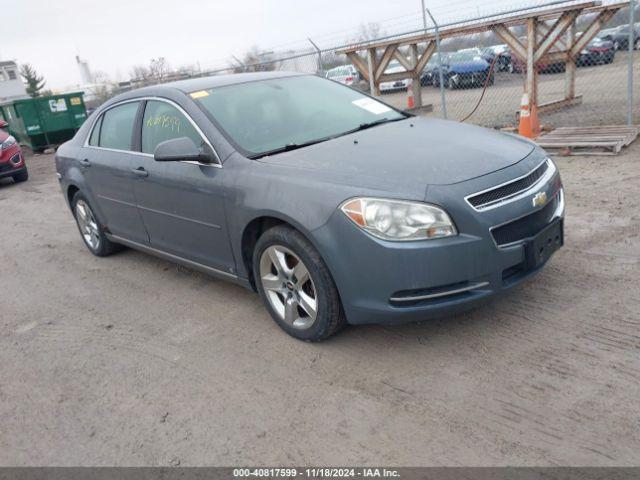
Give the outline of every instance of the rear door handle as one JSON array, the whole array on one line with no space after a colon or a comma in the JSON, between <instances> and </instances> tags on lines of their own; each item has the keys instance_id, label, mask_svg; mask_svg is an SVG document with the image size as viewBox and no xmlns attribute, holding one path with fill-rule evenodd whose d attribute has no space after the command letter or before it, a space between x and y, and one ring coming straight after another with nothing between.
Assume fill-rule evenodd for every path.
<instances>
[{"instance_id":1,"label":"rear door handle","mask_svg":"<svg viewBox=\"0 0 640 480\"><path fill-rule=\"evenodd\" d=\"M134 174L140 177L146 177L149 175L147 171L142 167L138 167L140 168L130 170L134 173Z\"/></svg>"},{"instance_id":2,"label":"rear door handle","mask_svg":"<svg viewBox=\"0 0 640 480\"><path fill-rule=\"evenodd\" d=\"M91 166L91 162L87 159L84 159L80 161L81 166L85 167L87 168Z\"/></svg>"}]
</instances>

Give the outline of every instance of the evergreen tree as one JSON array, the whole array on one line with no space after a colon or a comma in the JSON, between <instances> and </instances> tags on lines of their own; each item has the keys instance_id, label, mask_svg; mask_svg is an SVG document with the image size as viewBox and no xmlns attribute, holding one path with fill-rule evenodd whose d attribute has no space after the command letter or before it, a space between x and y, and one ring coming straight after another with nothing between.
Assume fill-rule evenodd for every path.
<instances>
[{"instance_id":1,"label":"evergreen tree","mask_svg":"<svg viewBox=\"0 0 640 480\"><path fill-rule=\"evenodd\" d=\"M38 75L34 68L29 64L23 64L20 69L20 74L24 80L26 84L26 89L28 94L32 97L37 97L41 95L41 91L44 87L46 83L43 77Z\"/></svg>"}]
</instances>

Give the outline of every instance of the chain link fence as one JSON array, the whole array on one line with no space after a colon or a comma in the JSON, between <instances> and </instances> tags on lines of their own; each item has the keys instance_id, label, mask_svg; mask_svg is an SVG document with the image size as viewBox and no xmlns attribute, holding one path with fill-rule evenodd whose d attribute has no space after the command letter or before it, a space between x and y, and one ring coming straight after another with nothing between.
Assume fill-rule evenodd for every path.
<instances>
[{"instance_id":1,"label":"chain link fence","mask_svg":"<svg viewBox=\"0 0 640 480\"><path fill-rule=\"evenodd\" d=\"M443 117L442 98L446 101L447 118L495 128L515 126L526 79L526 64L516 56L492 29L477 32L450 36L441 41L440 54L434 54L423 70L420 81L423 104L432 106L432 110L425 115ZM628 67L632 66L634 91L632 107L632 123L640 124L640 32L640 22L634 25L631 47L629 51L629 7L619 10L575 58L575 103L538 114L542 122L553 127L626 124L631 99L628 93ZM310 39L308 48L252 55L255 61L244 63L235 57L226 61L227 65L186 76L187 77L261 71L290 71L322 75L363 91L369 91L369 84L340 51L349 45L320 48ZM565 61L537 65L538 77L537 104L542 105L565 98L569 87ZM460 20L434 18L443 28L470 25L481 22L503 21L519 7L512 5L506 13L484 12L476 5L476 15ZM397 81L390 85L383 85L379 98L399 108L407 108L407 81ZM597 14L588 13L577 18L574 26L566 31L550 52L572 44L570 35L580 36ZM521 24L509 27L512 34L526 45L526 27ZM539 23L537 43L542 40L557 18ZM389 35L385 39L398 39L433 29L433 23L424 30L412 30ZM573 3L556 1L525 4L528 9ZM388 70L397 72L399 65L396 59L389 64ZM399 51L408 58L408 47L400 47ZM443 71L443 86L439 82L440 67ZM458 81L463 77L476 79L470 82ZM421 23L423 18L418 13L414 21ZM376 39L363 39L370 43ZM425 45L418 45L419 52Z\"/></svg>"}]
</instances>

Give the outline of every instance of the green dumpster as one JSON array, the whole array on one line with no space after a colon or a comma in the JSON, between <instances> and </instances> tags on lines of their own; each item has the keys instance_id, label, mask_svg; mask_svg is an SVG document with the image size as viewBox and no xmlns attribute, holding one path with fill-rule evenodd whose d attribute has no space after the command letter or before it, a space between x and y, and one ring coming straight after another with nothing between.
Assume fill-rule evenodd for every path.
<instances>
[{"instance_id":1,"label":"green dumpster","mask_svg":"<svg viewBox=\"0 0 640 480\"><path fill-rule=\"evenodd\" d=\"M9 132L18 139L20 143L28 146L33 150L39 150L58 145L72 138L76 132L87 118L86 110L83 99L83 91L66 94L15 100L0 104L0 117L9 123Z\"/></svg>"}]
</instances>

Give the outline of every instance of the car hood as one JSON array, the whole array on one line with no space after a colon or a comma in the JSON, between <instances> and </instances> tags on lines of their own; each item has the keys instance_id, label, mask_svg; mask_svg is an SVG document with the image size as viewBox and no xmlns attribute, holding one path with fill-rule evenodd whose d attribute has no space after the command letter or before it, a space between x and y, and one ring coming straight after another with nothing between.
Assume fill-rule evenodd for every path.
<instances>
[{"instance_id":1,"label":"car hood","mask_svg":"<svg viewBox=\"0 0 640 480\"><path fill-rule=\"evenodd\" d=\"M4 142L9 136L9 135L10 134L5 131L0 129L0 143Z\"/></svg>"},{"instance_id":2,"label":"car hood","mask_svg":"<svg viewBox=\"0 0 640 480\"><path fill-rule=\"evenodd\" d=\"M465 73L483 71L487 69L489 65L486 61L480 60L475 60L477 61L459 62L451 63L449 67L449 71L456 73Z\"/></svg>"},{"instance_id":3,"label":"car hood","mask_svg":"<svg viewBox=\"0 0 640 480\"><path fill-rule=\"evenodd\" d=\"M261 162L309 170L323 171L328 174L362 180L366 177L372 177L396 184L417 182L423 185L443 185L457 183L491 173L517 163L532 152L534 145L529 141L493 130L451 121L414 117L409 119L382 125L300 149L260 158Z\"/></svg>"}]
</instances>

